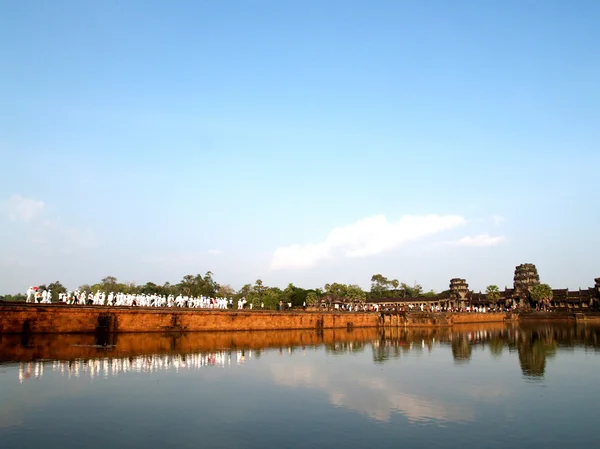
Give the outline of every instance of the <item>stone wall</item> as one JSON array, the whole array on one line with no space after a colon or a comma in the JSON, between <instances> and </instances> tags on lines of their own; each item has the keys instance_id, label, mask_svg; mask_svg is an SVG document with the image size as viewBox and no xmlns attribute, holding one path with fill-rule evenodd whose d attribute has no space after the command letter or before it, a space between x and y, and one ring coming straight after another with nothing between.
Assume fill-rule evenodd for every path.
<instances>
[{"instance_id":1,"label":"stone wall","mask_svg":"<svg viewBox=\"0 0 600 449\"><path fill-rule=\"evenodd\" d=\"M381 325L385 327L436 327L451 326L457 324L484 323L503 323L507 315L506 313L426 313L388 312L382 312L381 317Z\"/></svg>"},{"instance_id":2,"label":"stone wall","mask_svg":"<svg viewBox=\"0 0 600 449\"><path fill-rule=\"evenodd\" d=\"M451 319L453 324L460 324L481 323L504 322L505 318L507 317L507 313L453 313Z\"/></svg>"},{"instance_id":3,"label":"stone wall","mask_svg":"<svg viewBox=\"0 0 600 449\"><path fill-rule=\"evenodd\" d=\"M336 329L412 327L441 327L475 323L501 323L505 321L518 321L574 318L573 314L545 313L514 314L498 313L429 313L411 312L351 313L306 311L275 312L271 311L215 311L184 309L160 309L136 307L115 307L16 304L0 303L0 334L22 333L26 334L47 333L94 333L163 332L292 330L296 329L313 330ZM596 315L588 312L579 319L598 319Z\"/></svg>"},{"instance_id":4,"label":"stone wall","mask_svg":"<svg viewBox=\"0 0 600 449\"><path fill-rule=\"evenodd\" d=\"M189 331L232 331L310 329L349 329L365 327L377 327L378 315L373 313L297 312L235 311L200 311L196 310L137 308L90 306L3 304L0 307L0 333L83 333L106 332L156 332Z\"/></svg>"}]
</instances>

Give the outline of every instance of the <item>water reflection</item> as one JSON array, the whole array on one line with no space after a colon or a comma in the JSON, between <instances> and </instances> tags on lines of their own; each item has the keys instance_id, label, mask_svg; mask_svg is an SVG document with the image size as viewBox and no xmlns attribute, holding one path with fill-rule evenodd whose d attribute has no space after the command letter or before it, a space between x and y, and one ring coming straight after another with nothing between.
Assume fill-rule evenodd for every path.
<instances>
[{"instance_id":1,"label":"water reflection","mask_svg":"<svg viewBox=\"0 0 600 449\"><path fill-rule=\"evenodd\" d=\"M547 360L554 358L560 349L579 347L596 351L600 348L600 327L587 325L539 323L515 326L500 324L431 329L361 329L337 331L240 332L228 333L64 335L0 336L0 363L20 362L19 381L41 378L45 370L51 369L71 377L86 374L92 378L130 372L153 372L160 370L198 369L203 367L239 365L270 348L278 350L280 354L292 355L300 348L315 348L323 346L327 355L359 354L370 350L375 365L382 365L408 354L418 354L449 346L455 363L461 365L470 363L474 350L488 350L492 358L502 358L504 351L517 352L522 375L529 379L542 379L545 374Z\"/></svg>"},{"instance_id":2,"label":"water reflection","mask_svg":"<svg viewBox=\"0 0 600 449\"><path fill-rule=\"evenodd\" d=\"M541 378L545 375L546 361L556 356L558 349L575 348L592 349L596 351L600 350L600 326L588 325L545 323L537 323L512 326L503 324L474 326L456 326L450 329L422 330L400 329L383 332L378 341L372 344L374 363L383 363L392 359L399 359L402 353L417 352L425 350L431 351L436 344L450 346L455 364L466 364L471 360L474 349L488 349L492 358L500 358L505 350L517 351L523 376L529 378Z\"/></svg>"},{"instance_id":3,"label":"water reflection","mask_svg":"<svg viewBox=\"0 0 600 449\"><path fill-rule=\"evenodd\" d=\"M0 439L2 447L79 447L84 440L88 449L112 447L197 447L199 442L208 447L394 447L402 440L412 447L459 447L587 447L599 438L595 422L599 409L595 386L600 365L600 328L587 325L537 323L525 326L493 325L455 327L451 329L360 329L335 331L253 332L173 334L45 335L0 335Z\"/></svg>"},{"instance_id":4,"label":"water reflection","mask_svg":"<svg viewBox=\"0 0 600 449\"><path fill-rule=\"evenodd\" d=\"M308 362L295 367L292 372L284 365L271 365L271 375L277 385L295 389L305 389L322 392L327 395L329 403L336 407L358 412L372 419L387 423L395 412L405 416L409 422L427 422L431 421L460 422L470 421L473 417L473 413L469 408L440 399L431 394L410 391L410 387L387 373L375 372L366 373L361 370L349 370L344 366L333 364L325 370Z\"/></svg>"},{"instance_id":5,"label":"water reflection","mask_svg":"<svg viewBox=\"0 0 600 449\"><path fill-rule=\"evenodd\" d=\"M163 371L197 370L206 367L223 367L243 364L253 356L252 350L245 351L239 350L234 352L225 351L185 354L156 354L119 358L113 358L79 359L67 361L60 360L48 361L38 361L26 363L20 362L18 378L20 382L30 379L40 379L43 375L45 370L49 369L53 372L68 376L68 378L86 375L93 379L99 376L105 377L129 373L151 373Z\"/></svg>"},{"instance_id":6,"label":"water reflection","mask_svg":"<svg viewBox=\"0 0 600 449\"><path fill-rule=\"evenodd\" d=\"M216 332L145 334L78 334L49 335L31 334L27 336L15 335L0 335L0 362L28 362L42 359L53 360L68 360L113 357L125 357L150 354L175 353L180 354L226 350L251 349L258 350L273 348L293 352L296 347L315 347L323 345L330 347L342 344L363 345L380 337L376 328L350 330L290 331Z\"/></svg>"}]
</instances>

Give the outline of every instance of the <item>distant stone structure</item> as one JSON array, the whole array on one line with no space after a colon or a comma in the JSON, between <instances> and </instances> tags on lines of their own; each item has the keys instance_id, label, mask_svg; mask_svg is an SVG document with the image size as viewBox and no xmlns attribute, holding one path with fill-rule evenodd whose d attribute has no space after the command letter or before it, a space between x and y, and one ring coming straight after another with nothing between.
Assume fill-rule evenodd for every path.
<instances>
[{"instance_id":1,"label":"distant stone structure","mask_svg":"<svg viewBox=\"0 0 600 449\"><path fill-rule=\"evenodd\" d=\"M457 278L450 279L450 289L435 296L409 298L370 298L365 302L373 304L377 303L384 309L382 310L414 306L410 310L423 308L427 310L437 307L457 309L488 307L510 307L514 306L535 308L539 306L531 297L531 292L534 286L540 284L540 278L536 266L530 263L526 263L515 267L513 288L504 287L504 291L500 291L498 301L491 303L486 293L471 291L465 279ZM596 285L590 288L571 291L567 289L553 289L551 301L546 306L553 310L573 311L578 310L600 310L600 277L594 279Z\"/></svg>"},{"instance_id":2,"label":"distant stone structure","mask_svg":"<svg viewBox=\"0 0 600 449\"><path fill-rule=\"evenodd\" d=\"M468 285L465 279L454 278L450 280L450 289L449 298L451 303L456 307L465 307L465 302L470 292L469 291Z\"/></svg>"},{"instance_id":3,"label":"distant stone structure","mask_svg":"<svg viewBox=\"0 0 600 449\"><path fill-rule=\"evenodd\" d=\"M540 280L536 265L529 263L519 265L515 268L514 277L514 292L513 294L515 299L518 299L521 305L525 305L529 302L531 290L535 285L540 284Z\"/></svg>"}]
</instances>

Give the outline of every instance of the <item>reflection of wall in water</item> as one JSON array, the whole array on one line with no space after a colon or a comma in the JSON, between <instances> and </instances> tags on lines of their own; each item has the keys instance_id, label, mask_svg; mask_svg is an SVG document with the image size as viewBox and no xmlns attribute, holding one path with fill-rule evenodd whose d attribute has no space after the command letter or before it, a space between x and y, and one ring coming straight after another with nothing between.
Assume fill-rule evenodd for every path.
<instances>
[{"instance_id":1,"label":"reflection of wall in water","mask_svg":"<svg viewBox=\"0 0 600 449\"><path fill-rule=\"evenodd\" d=\"M493 357L500 357L505 347L511 352L517 352L523 375L527 377L540 378L545 374L546 359L555 355L558 347L580 347L600 349L600 326L568 324L531 323L518 325L498 325L456 326L450 329L386 329L379 332L379 338L365 338L361 340L339 341L323 345L326 353L332 355L363 352L371 345L373 362L378 364L401 358L403 354L430 351L441 345L450 346L455 362L464 363L471 359L474 346L483 349L488 348ZM21 363L19 380L40 378L47 369L67 375L76 377L84 373L92 377L113 375L130 372L151 372L168 369L195 369L206 366L227 366L245 361L260 354L260 350L247 349L243 350L207 351L180 354L161 354L122 356L83 357L57 362L45 362L37 361ZM280 345L280 353L293 354L295 346ZM181 347L181 337L169 341L170 348ZM105 350L99 349L103 354L107 354ZM306 347L296 345L297 349Z\"/></svg>"}]
</instances>

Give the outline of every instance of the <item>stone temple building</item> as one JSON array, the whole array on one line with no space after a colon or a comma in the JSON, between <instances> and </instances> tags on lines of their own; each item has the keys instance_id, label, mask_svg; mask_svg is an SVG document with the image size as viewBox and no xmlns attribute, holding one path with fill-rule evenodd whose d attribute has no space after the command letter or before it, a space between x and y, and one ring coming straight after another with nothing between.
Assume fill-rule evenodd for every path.
<instances>
[{"instance_id":1,"label":"stone temple building","mask_svg":"<svg viewBox=\"0 0 600 449\"><path fill-rule=\"evenodd\" d=\"M513 288L514 286L513 298L520 300L521 305L525 305L525 303L529 298L531 290L535 285L540 284L539 276L536 268L534 264L526 263L515 267Z\"/></svg>"},{"instance_id":2,"label":"stone temple building","mask_svg":"<svg viewBox=\"0 0 600 449\"><path fill-rule=\"evenodd\" d=\"M497 301L491 301L486 293L471 291L465 279L459 278L454 278L450 280L449 290L435 296L411 298L402 297L380 298L371 298L367 300L368 303L377 304L385 308L397 308L407 306L411 304L418 306L422 304L426 306L436 306L456 308L465 308L469 306L492 306L509 307L516 305L523 307L537 307L531 296L532 289L541 282L536 266L530 263L520 264L515 269L512 289L505 287L503 291L499 291L499 297ZM552 310L574 310L578 309L589 310L593 309L600 310L600 278L596 278L594 287L571 291L567 289L552 289L552 298L547 306Z\"/></svg>"},{"instance_id":3,"label":"stone temple building","mask_svg":"<svg viewBox=\"0 0 600 449\"><path fill-rule=\"evenodd\" d=\"M516 266L514 275L513 288L506 288L500 292L500 298L497 302L504 306L510 306L514 304L525 306L536 307L531 295L531 290L540 283L539 275L534 264L527 263ZM576 309L598 309L600 305L600 278L595 278L595 287L586 289L580 289L573 291L566 289L553 289L549 307L552 309L563 310ZM490 303L489 299L485 293L480 293L470 292L467 298L472 305L486 305Z\"/></svg>"},{"instance_id":4,"label":"stone temple building","mask_svg":"<svg viewBox=\"0 0 600 449\"><path fill-rule=\"evenodd\" d=\"M465 279L454 278L450 280L449 299L451 303L456 305L453 307L465 307L470 293L468 286Z\"/></svg>"}]
</instances>

